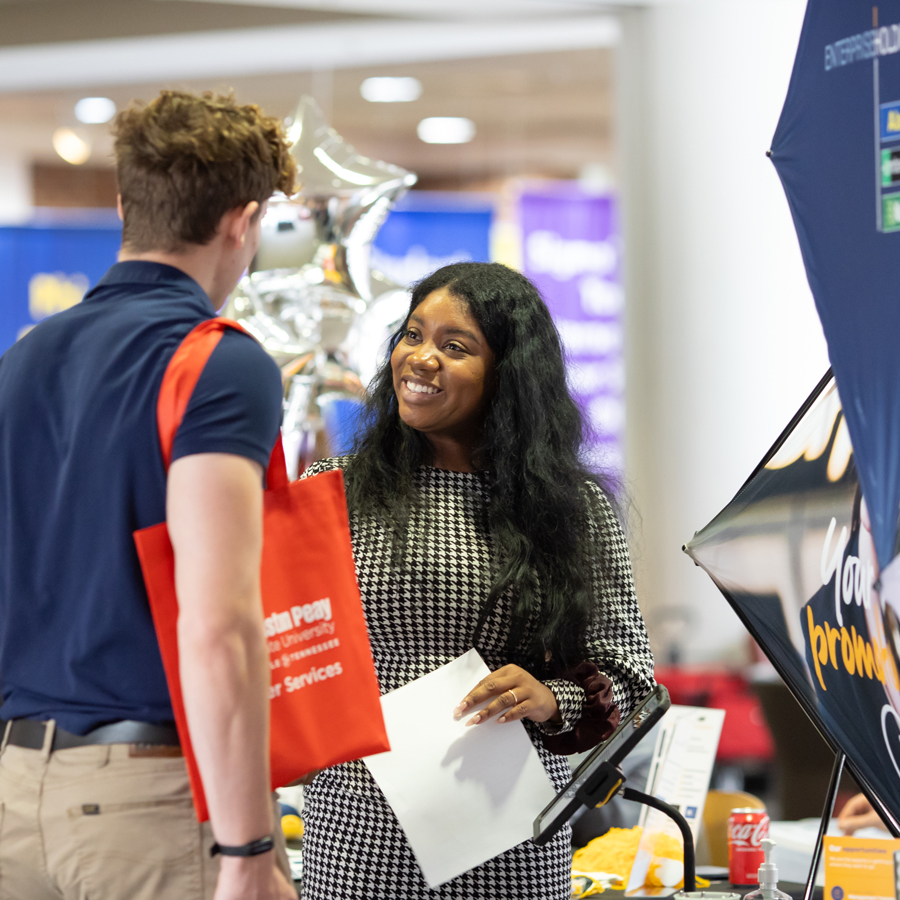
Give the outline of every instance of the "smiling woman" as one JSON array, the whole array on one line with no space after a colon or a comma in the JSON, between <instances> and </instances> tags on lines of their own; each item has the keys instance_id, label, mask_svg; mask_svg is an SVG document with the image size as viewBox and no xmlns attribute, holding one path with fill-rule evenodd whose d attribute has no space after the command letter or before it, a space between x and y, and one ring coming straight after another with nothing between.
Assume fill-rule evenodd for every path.
<instances>
[{"instance_id":1,"label":"smiling woman","mask_svg":"<svg viewBox=\"0 0 900 900\"><path fill-rule=\"evenodd\" d=\"M452 471L470 472L474 470L473 451L481 438L493 371L494 355L484 335L465 302L443 287L429 294L410 315L405 329L391 356L394 389L401 419L407 425L427 437L432 449L432 462L435 467Z\"/></svg>"},{"instance_id":2,"label":"smiling woman","mask_svg":"<svg viewBox=\"0 0 900 900\"><path fill-rule=\"evenodd\" d=\"M475 647L493 672L450 713L459 718L481 701L489 703L467 723L523 721L556 788L566 785L571 771L562 755L598 744L653 686L652 660L634 592L625 542L602 478L581 463L583 418L568 392L560 339L545 305L533 285L519 273L498 264L462 263L442 268L415 286L407 318L392 340L390 357L370 386L368 427L354 456L317 462L306 473L344 468L357 571L381 690L388 692L430 672ZM570 831L564 828L548 846L522 844L432 891L427 887L396 818L362 762L353 762L322 772L306 791L304 850L304 898L318 900L344 895L350 877L371 900L469 900L476 897L562 900L570 894Z\"/></svg>"}]
</instances>

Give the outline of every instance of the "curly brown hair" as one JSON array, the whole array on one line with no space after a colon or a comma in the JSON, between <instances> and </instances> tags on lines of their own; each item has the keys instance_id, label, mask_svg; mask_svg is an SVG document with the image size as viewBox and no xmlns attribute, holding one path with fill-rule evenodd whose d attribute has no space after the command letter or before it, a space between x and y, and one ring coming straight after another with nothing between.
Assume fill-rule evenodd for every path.
<instances>
[{"instance_id":1,"label":"curly brown hair","mask_svg":"<svg viewBox=\"0 0 900 900\"><path fill-rule=\"evenodd\" d=\"M257 105L237 105L233 97L206 92L199 96L187 92L166 90L149 103L134 101L116 117L113 126L118 182L124 211L123 248L133 252L160 251L175 252L187 245L204 245L212 239L224 213L253 201L264 203L276 189L288 194L293 193L296 168L278 118L265 116Z\"/></svg>"}]
</instances>

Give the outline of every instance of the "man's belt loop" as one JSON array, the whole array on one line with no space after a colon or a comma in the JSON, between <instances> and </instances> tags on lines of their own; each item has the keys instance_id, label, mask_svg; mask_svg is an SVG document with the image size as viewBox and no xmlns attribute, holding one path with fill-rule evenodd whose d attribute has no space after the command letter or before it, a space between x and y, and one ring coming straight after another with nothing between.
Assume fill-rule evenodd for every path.
<instances>
[{"instance_id":1,"label":"man's belt loop","mask_svg":"<svg viewBox=\"0 0 900 900\"><path fill-rule=\"evenodd\" d=\"M9 720L4 723L3 731L2 742L0 742L0 756L6 748L11 727L12 721L13 720Z\"/></svg>"},{"instance_id":2,"label":"man's belt loop","mask_svg":"<svg viewBox=\"0 0 900 900\"><path fill-rule=\"evenodd\" d=\"M56 727L56 721L51 719L45 722L44 741L42 751L43 762L47 763L53 749L53 743Z\"/></svg>"}]
</instances>

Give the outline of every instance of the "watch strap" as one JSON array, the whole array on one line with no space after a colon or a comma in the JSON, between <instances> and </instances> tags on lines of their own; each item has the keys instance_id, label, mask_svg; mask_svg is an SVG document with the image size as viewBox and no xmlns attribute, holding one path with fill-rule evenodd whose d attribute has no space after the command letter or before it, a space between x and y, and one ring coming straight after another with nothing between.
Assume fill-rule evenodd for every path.
<instances>
[{"instance_id":1,"label":"watch strap","mask_svg":"<svg viewBox=\"0 0 900 900\"><path fill-rule=\"evenodd\" d=\"M255 840L239 846L228 846L217 843L213 844L210 851L210 856L214 856L218 854L225 856L242 857L249 857L259 855L271 851L275 844L273 836L269 835Z\"/></svg>"}]
</instances>

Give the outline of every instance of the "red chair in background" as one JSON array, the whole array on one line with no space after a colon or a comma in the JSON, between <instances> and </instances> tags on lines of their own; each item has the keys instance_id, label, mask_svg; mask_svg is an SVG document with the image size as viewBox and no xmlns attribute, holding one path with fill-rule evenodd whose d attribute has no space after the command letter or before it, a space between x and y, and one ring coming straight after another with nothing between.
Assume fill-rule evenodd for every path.
<instances>
[{"instance_id":1,"label":"red chair in background","mask_svg":"<svg viewBox=\"0 0 900 900\"><path fill-rule=\"evenodd\" d=\"M759 701L744 677L732 671L708 667L667 667L657 667L655 674L658 681L666 686L674 704L722 709L726 712L716 760L723 765L758 766L773 763L775 756L774 744Z\"/></svg>"}]
</instances>

